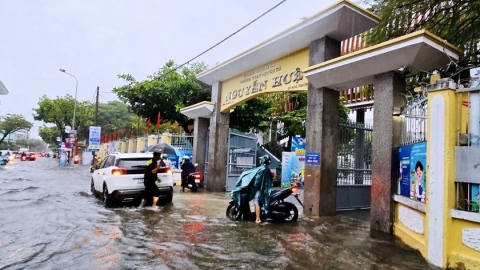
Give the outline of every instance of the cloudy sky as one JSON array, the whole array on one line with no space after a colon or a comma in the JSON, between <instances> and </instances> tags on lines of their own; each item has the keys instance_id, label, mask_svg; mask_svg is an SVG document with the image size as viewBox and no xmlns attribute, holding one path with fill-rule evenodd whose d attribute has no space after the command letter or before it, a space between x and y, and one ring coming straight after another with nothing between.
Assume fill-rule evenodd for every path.
<instances>
[{"instance_id":1,"label":"cloudy sky","mask_svg":"<svg viewBox=\"0 0 480 270\"><path fill-rule=\"evenodd\" d=\"M218 42L281 1L279 0L141 0L0 0L0 79L11 93L0 97L0 115L11 113L23 114L28 120L33 121L32 108L36 107L40 97L45 94L51 98L68 94L75 95L75 79L59 71L60 67L76 76L79 82L78 100L93 100L96 87L100 86L100 101L105 102L117 98L110 90L122 84L116 74L129 73L140 80L159 69L167 60L172 59L178 63L183 63ZM338 1L335 0L288 0L276 9L224 43L198 59L212 65L222 61L253 46L288 27ZM30 136L38 138L38 127L43 124L36 121Z\"/></svg>"}]
</instances>

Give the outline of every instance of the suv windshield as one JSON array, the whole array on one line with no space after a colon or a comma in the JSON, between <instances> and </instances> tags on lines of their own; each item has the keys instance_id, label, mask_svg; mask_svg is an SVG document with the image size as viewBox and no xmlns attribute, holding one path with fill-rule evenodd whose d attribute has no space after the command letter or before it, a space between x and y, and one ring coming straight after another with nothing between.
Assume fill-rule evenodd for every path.
<instances>
[{"instance_id":1,"label":"suv windshield","mask_svg":"<svg viewBox=\"0 0 480 270\"><path fill-rule=\"evenodd\" d=\"M147 163L151 158L122 158L124 159L119 159L117 162L117 167L126 169L133 168L145 168Z\"/></svg>"}]
</instances>

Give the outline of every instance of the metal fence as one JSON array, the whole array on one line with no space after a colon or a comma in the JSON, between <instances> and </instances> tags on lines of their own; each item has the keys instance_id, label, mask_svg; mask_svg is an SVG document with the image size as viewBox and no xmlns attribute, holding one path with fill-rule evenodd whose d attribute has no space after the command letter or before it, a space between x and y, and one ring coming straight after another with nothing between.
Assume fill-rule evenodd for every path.
<instances>
[{"instance_id":1,"label":"metal fence","mask_svg":"<svg viewBox=\"0 0 480 270\"><path fill-rule=\"evenodd\" d=\"M173 134L167 134L170 138L170 145L176 147L180 150L193 150L193 142L194 138L193 134L181 133L175 133Z\"/></svg>"},{"instance_id":2,"label":"metal fence","mask_svg":"<svg viewBox=\"0 0 480 270\"><path fill-rule=\"evenodd\" d=\"M412 144L417 142L421 142L426 140L427 122L427 104L428 102L426 90L416 94L407 93L409 94L404 95L406 99L406 105L401 108L400 116L402 120L402 127L401 144L404 145Z\"/></svg>"},{"instance_id":3,"label":"metal fence","mask_svg":"<svg viewBox=\"0 0 480 270\"><path fill-rule=\"evenodd\" d=\"M257 163L256 157L257 149L257 138L250 134L237 131L230 129L229 133L228 148L227 171L227 178L226 189L227 191L231 190L234 186L236 182L239 175L243 172L249 169L256 167Z\"/></svg>"},{"instance_id":4,"label":"metal fence","mask_svg":"<svg viewBox=\"0 0 480 270\"><path fill-rule=\"evenodd\" d=\"M338 159L337 166L338 170L337 185L371 185L371 166L372 144L372 133L373 129L372 125L367 125L362 123L347 122L339 124L339 140Z\"/></svg>"}]
</instances>

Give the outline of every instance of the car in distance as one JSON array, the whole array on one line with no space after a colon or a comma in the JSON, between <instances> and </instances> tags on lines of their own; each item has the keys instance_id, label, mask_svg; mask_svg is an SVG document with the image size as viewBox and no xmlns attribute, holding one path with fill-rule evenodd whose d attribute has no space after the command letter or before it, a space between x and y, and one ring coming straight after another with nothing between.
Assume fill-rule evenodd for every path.
<instances>
[{"instance_id":1,"label":"car in distance","mask_svg":"<svg viewBox=\"0 0 480 270\"><path fill-rule=\"evenodd\" d=\"M147 163L154 155L150 153L112 153L103 159L97 169L93 171L91 182L91 191L95 196L99 196L107 207L116 203L139 202L143 198L144 188L143 179L144 181L144 174ZM173 172L169 169L158 172L158 180L156 183L160 191L159 201L171 202L173 198Z\"/></svg>"}]
</instances>

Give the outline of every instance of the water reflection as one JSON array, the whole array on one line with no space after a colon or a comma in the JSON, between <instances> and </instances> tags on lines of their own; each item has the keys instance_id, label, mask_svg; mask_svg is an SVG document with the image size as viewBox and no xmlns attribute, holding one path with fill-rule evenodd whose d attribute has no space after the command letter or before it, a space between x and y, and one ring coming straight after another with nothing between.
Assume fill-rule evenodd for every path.
<instances>
[{"instance_id":1,"label":"water reflection","mask_svg":"<svg viewBox=\"0 0 480 270\"><path fill-rule=\"evenodd\" d=\"M412 252L400 243L387 239L378 239L370 237L367 223L343 217L337 217L314 220L301 219L296 223L270 223L259 225L252 222L233 222L225 219L225 210L228 204L228 196L222 193L210 194L206 193L174 192L174 204L162 206L157 211L150 208L139 209L129 206L106 209L99 200L89 194L90 177L86 167L59 168L56 162L39 158L36 162L11 165L16 174L5 174L5 167L0 173L0 251L0 269L186 269L372 269L435 269L428 265L417 252Z\"/></svg>"}]
</instances>

